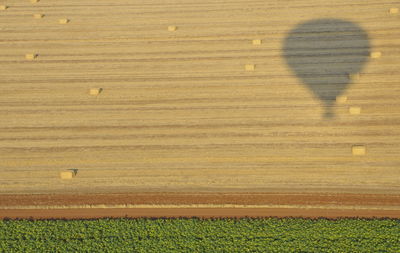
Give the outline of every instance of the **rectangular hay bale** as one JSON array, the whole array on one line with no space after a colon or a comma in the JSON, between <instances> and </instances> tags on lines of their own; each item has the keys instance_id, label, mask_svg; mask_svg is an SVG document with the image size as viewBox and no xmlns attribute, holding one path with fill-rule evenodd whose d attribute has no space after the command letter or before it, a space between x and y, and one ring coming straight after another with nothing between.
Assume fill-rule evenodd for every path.
<instances>
[{"instance_id":1,"label":"rectangular hay bale","mask_svg":"<svg viewBox=\"0 0 400 253\"><path fill-rule=\"evenodd\" d=\"M352 148L352 154L355 156L362 156L366 154L366 147L362 145L354 145Z\"/></svg>"},{"instance_id":2,"label":"rectangular hay bale","mask_svg":"<svg viewBox=\"0 0 400 253\"><path fill-rule=\"evenodd\" d=\"M176 31L177 29L177 27L175 26L168 26L168 31Z\"/></svg>"},{"instance_id":3,"label":"rectangular hay bale","mask_svg":"<svg viewBox=\"0 0 400 253\"><path fill-rule=\"evenodd\" d=\"M255 69L255 65L253 64L246 64L245 66L245 70L248 71L254 71Z\"/></svg>"},{"instance_id":4,"label":"rectangular hay bale","mask_svg":"<svg viewBox=\"0 0 400 253\"><path fill-rule=\"evenodd\" d=\"M34 14L33 17L37 19L40 19L44 17L44 15L42 14Z\"/></svg>"},{"instance_id":5,"label":"rectangular hay bale","mask_svg":"<svg viewBox=\"0 0 400 253\"><path fill-rule=\"evenodd\" d=\"M102 88L91 88L89 92L91 94L89 95L95 96L99 95L102 91Z\"/></svg>"},{"instance_id":6,"label":"rectangular hay bale","mask_svg":"<svg viewBox=\"0 0 400 253\"><path fill-rule=\"evenodd\" d=\"M374 52L372 52L370 53L370 57L374 59L380 58L382 55L382 53L378 51Z\"/></svg>"},{"instance_id":7,"label":"rectangular hay bale","mask_svg":"<svg viewBox=\"0 0 400 253\"><path fill-rule=\"evenodd\" d=\"M69 23L70 20L65 18L63 19L59 19L59 23L61 24L65 24Z\"/></svg>"},{"instance_id":8,"label":"rectangular hay bale","mask_svg":"<svg viewBox=\"0 0 400 253\"><path fill-rule=\"evenodd\" d=\"M357 115L361 114L361 107L353 106L349 108L349 113L352 115Z\"/></svg>"},{"instance_id":9,"label":"rectangular hay bale","mask_svg":"<svg viewBox=\"0 0 400 253\"><path fill-rule=\"evenodd\" d=\"M33 59L37 58L37 54L29 53L30 54L26 54L25 57L27 60L35 60Z\"/></svg>"},{"instance_id":10,"label":"rectangular hay bale","mask_svg":"<svg viewBox=\"0 0 400 253\"><path fill-rule=\"evenodd\" d=\"M347 96L341 95L336 97L336 102L339 104L343 104L347 102Z\"/></svg>"},{"instance_id":11,"label":"rectangular hay bale","mask_svg":"<svg viewBox=\"0 0 400 253\"><path fill-rule=\"evenodd\" d=\"M252 42L253 45L261 45L262 44L262 40L258 39L254 39Z\"/></svg>"},{"instance_id":12,"label":"rectangular hay bale","mask_svg":"<svg viewBox=\"0 0 400 253\"><path fill-rule=\"evenodd\" d=\"M63 179L71 179L75 177L75 173L72 171L64 171L60 172L60 178Z\"/></svg>"},{"instance_id":13,"label":"rectangular hay bale","mask_svg":"<svg viewBox=\"0 0 400 253\"><path fill-rule=\"evenodd\" d=\"M349 80L354 81L356 81L360 79L360 74L358 73L352 73L348 74L348 76Z\"/></svg>"}]
</instances>

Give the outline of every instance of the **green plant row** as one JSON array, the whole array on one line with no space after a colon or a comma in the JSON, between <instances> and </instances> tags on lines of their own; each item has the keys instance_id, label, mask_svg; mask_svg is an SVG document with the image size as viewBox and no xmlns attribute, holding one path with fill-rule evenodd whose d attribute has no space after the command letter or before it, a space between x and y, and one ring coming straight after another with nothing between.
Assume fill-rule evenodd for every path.
<instances>
[{"instance_id":1,"label":"green plant row","mask_svg":"<svg viewBox=\"0 0 400 253\"><path fill-rule=\"evenodd\" d=\"M0 221L0 252L400 252L400 220L385 219L381 220L347 219L332 220L322 219L284 219L270 218L262 219L128 219L68 220L4 220Z\"/></svg>"}]
</instances>

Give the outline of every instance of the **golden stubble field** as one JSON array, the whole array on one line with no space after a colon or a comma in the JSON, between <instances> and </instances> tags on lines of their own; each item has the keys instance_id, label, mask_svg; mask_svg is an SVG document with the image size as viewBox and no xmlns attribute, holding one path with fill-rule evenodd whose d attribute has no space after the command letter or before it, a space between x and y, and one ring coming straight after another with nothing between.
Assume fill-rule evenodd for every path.
<instances>
[{"instance_id":1,"label":"golden stubble field","mask_svg":"<svg viewBox=\"0 0 400 253\"><path fill-rule=\"evenodd\" d=\"M7 8L0 10L0 193L20 193L180 191L250 192L255 191L311 192L400 193L400 70L400 14L389 13L390 8L399 7L400 2L384 0L328 1L323 0L267 1L242 0L226 1L203 1L185 0L177 1L79 0L59 1L41 0L35 4L27 0L0 1ZM315 81L327 80L333 84L342 82L343 76L329 74L329 69L352 60L351 55L367 56L358 78L353 78L342 94L346 99L329 104L334 116L326 119L324 101L315 95L285 60L284 43L295 27L304 22L323 19L345 20L362 28L368 36L369 49L357 46L360 38L352 35L353 30L337 30L338 34L349 34L348 40L330 49L323 59L330 61L322 66L317 52L308 48L309 39L292 51L307 62L299 62L298 69L311 73ZM310 31L297 31L299 40L314 33L316 44L323 47L331 40L325 34L332 25L313 26ZM58 173L68 169L79 169L76 178L61 181ZM363 145L367 151L364 156L353 156L353 145ZM88 94L91 88L101 88L102 92L95 96ZM370 52L381 52L380 58L369 57ZM351 106L356 114L348 113Z\"/></svg>"}]
</instances>

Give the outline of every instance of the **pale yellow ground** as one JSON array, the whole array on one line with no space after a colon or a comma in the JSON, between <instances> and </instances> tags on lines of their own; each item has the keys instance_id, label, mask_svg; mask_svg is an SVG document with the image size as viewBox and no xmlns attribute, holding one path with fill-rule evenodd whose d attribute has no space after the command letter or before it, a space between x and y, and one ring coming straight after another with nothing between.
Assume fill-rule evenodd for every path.
<instances>
[{"instance_id":1,"label":"pale yellow ground","mask_svg":"<svg viewBox=\"0 0 400 253\"><path fill-rule=\"evenodd\" d=\"M304 191L400 193L400 14L389 14L389 8L400 7L400 1L386 0L283 0L205 0L145 0L67 0L63 1L43 0L34 4L27 0L2 0L0 4L9 6L6 10L0 10L0 193L102 192L145 191ZM382 57L368 61L359 79L346 90L347 102L335 105L335 119L326 120L321 102L307 89L288 67L282 55L283 42L289 31L302 22L320 18L334 18L348 20L361 26L369 35L372 51L382 52ZM73 168L80 170L73 180L59 180L60 171ZM367 152L365 156L354 157L351 152L352 145L365 145ZM362 107L360 115L349 115L349 106ZM90 88L104 89L97 97L89 95ZM255 64L255 71L245 71L245 64ZM25 59L26 54L39 54L33 61ZM263 40L261 45L252 45L254 39ZM44 18L34 18L33 14L44 14ZM60 24L59 19L69 19L68 23Z\"/></svg>"}]
</instances>

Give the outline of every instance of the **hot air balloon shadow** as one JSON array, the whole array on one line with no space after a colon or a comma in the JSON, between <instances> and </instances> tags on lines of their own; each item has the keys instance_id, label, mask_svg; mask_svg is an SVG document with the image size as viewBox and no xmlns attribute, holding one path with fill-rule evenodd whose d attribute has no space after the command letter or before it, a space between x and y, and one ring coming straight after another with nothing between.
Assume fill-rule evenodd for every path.
<instances>
[{"instance_id":1,"label":"hot air balloon shadow","mask_svg":"<svg viewBox=\"0 0 400 253\"><path fill-rule=\"evenodd\" d=\"M305 22L300 24L290 31L284 42L283 53L287 63L295 73L302 81L321 101L325 108L325 118L334 118L333 108L335 104L336 97L345 92L351 82L350 75L358 73L363 69L368 59L370 51L370 45L367 33L358 25L348 21L336 19L319 19Z\"/></svg>"}]
</instances>

